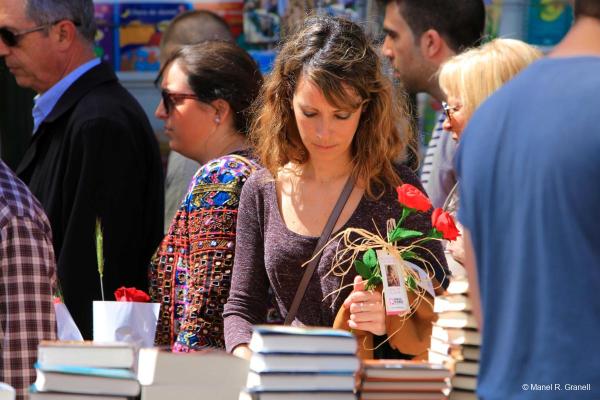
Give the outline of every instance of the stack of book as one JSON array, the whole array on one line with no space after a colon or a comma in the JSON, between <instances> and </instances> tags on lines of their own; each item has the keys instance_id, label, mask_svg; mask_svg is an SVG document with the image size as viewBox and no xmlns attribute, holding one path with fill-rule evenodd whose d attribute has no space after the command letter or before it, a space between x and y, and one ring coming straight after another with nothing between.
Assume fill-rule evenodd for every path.
<instances>
[{"instance_id":1,"label":"stack of book","mask_svg":"<svg viewBox=\"0 0 600 400\"><path fill-rule=\"evenodd\" d=\"M137 396L141 390L133 369L135 358L135 350L129 343L100 343L88 341L42 341L38 348L38 359L36 365L37 378L30 390L30 400L126 400L130 396Z\"/></svg>"},{"instance_id":2,"label":"stack of book","mask_svg":"<svg viewBox=\"0 0 600 400\"><path fill-rule=\"evenodd\" d=\"M434 301L434 310L438 315L438 321L433 325L429 357L430 362L444 365L452 371L453 375L451 380L452 388L449 398L453 400L461 400L476 399L475 391L477 383L481 338L475 319L471 311L471 304L468 294L468 282L465 275L459 275L451 279L446 295L436 297Z\"/></svg>"},{"instance_id":3,"label":"stack of book","mask_svg":"<svg viewBox=\"0 0 600 400\"><path fill-rule=\"evenodd\" d=\"M237 357L220 350L206 350L188 353L174 353L164 349L154 348L142 348L139 353L138 378L141 385L141 400L189 399L196 398L227 400L238 400L240 391L244 388L248 374L248 361Z\"/></svg>"},{"instance_id":4,"label":"stack of book","mask_svg":"<svg viewBox=\"0 0 600 400\"><path fill-rule=\"evenodd\" d=\"M356 373L361 365L356 355L357 345L355 337L347 331L325 328L301 328L277 326L255 326L249 347L254 352L251 361L246 390L240 394L240 399L265 400L301 400L308 399L331 400L355 400Z\"/></svg>"},{"instance_id":5,"label":"stack of book","mask_svg":"<svg viewBox=\"0 0 600 400\"><path fill-rule=\"evenodd\" d=\"M360 400L399 400L403 399L422 400L440 400L447 399L447 394L449 390L449 383L450 371L442 365L419 361L393 360L364 360L363 365L360 395Z\"/></svg>"}]
</instances>

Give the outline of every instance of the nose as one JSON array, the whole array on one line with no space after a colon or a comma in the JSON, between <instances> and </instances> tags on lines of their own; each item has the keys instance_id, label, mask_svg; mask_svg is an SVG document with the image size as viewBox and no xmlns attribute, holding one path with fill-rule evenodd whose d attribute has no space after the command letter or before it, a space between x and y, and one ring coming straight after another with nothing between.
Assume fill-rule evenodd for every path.
<instances>
[{"instance_id":1,"label":"nose","mask_svg":"<svg viewBox=\"0 0 600 400\"><path fill-rule=\"evenodd\" d=\"M161 99L155 111L154 115L159 119L164 120L168 118L168 115L165 108L163 100Z\"/></svg>"},{"instance_id":2,"label":"nose","mask_svg":"<svg viewBox=\"0 0 600 400\"><path fill-rule=\"evenodd\" d=\"M442 125L443 129L448 132L451 132L452 128L452 124L449 118L446 117Z\"/></svg>"},{"instance_id":3,"label":"nose","mask_svg":"<svg viewBox=\"0 0 600 400\"><path fill-rule=\"evenodd\" d=\"M383 42L381 49L382 55L387 58L392 59L393 57L393 53L390 44L390 40L388 35L386 35Z\"/></svg>"},{"instance_id":4,"label":"nose","mask_svg":"<svg viewBox=\"0 0 600 400\"><path fill-rule=\"evenodd\" d=\"M10 48L6 45L2 39L0 39L0 57L4 57L8 55L10 52Z\"/></svg>"}]
</instances>

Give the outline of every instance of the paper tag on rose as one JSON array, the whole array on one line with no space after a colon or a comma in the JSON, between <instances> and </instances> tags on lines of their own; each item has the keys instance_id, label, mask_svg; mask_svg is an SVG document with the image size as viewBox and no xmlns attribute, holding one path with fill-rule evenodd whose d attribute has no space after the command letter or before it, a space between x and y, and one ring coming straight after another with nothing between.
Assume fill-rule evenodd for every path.
<instances>
[{"instance_id":1,"label":"paper tag on rose","mask_svg":"<svg viewBox=\"0 0 600 400\"><path fill-rule=\"evenodd\" d=\"M433 285L431 280L427 273L421 268L409 261L404 260L405 265L412 269L413 271L417 273L419 278L416 283L420 287L425 290L433 297L435 297L435 293Z\"/></svg>"},{"instance_id":2,"label":"paper tag on rose","mask_svg":"<svg viewBox=\"0 0 600 400\"><path fill-rule=\"evenodd\" d=\"M384 250L377 250L377 256L380 268L383 283L386 313L388 315L401 315L410 311L410 306L406 289L404 275L401 264L401 261L394 257Z\"/></svg>"}]
</instances>

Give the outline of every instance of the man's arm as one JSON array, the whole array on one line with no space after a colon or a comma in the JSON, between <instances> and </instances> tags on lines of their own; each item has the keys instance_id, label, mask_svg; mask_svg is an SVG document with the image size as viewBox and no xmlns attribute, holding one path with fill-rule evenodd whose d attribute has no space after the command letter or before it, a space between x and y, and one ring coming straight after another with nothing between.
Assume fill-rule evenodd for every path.
<instances>
[{"instance_id":1,"label":"man's arm","mask_svg":"<svg viewBox=\"0 0 600 400\"><path fill-rule=\"evenodd\" d=\"M469 296L471 300L474 315L478 323L479 329L482 333L483 329L483 318L481 308L480 293L478 279L476 260L475 255L470 236L470 232L465 228L463 232L464 240L465 261L464 266L466 270L469 283Z\"/></svg>"},{"instance_id":2,"label":"man's arm","mask_svg":"<svg viewBox=\"0 0 600 400\"><path fill-rule=\"evenodd\" d=\"M56 326L52 295L56 278L54 252L50 238L41 228L40 224L27 217L20 216L12 218L0 233L0 351L0 381L7 382L17 390L17 400L23 399L29 386L35 379L35 371L33 365L37 358L37 345L42 340L52 340L56 338Z\"/></svg>"}]
</instances>

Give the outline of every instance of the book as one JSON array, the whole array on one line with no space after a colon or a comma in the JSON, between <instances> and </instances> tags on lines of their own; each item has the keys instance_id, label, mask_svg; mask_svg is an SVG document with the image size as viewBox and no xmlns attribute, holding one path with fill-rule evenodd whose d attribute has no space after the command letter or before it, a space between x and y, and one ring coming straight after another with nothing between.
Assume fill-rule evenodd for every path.
<instances>
[{"instance_id":1,"label":"book","mask_svg":"<svg viewBox=\"0 0 600 400\"><path fill-rule=\"evenodd\" d=\"M432 336L429 349L439 354L448 355L453 358L457 360L472 360L476 361L479 360L480 352L480 346L463 345L451 344L434 337Z\"/></svg>"},{"instance_id":2,"label":"book","mask_svg":"<svg viewBox=\"0 0 600 400\"><path fill-rule=\"evenodd\" d=\"M43 370L45 367L60 366L65 365L104 368L123 368L128 369L133 367L135 359L135 350L131 344L122 342L106 343L101 343L89 341L41 341L38 347L38 363Z\"/></svg>"},{"instance_id":3,"label":"book","mask_svg":"<svg viewBox=\"0 0 600 400\"><path fill-rule=\"evenodd\" d=\"M460 390L455 390L453 389L450 393L448 399L451 400L478 400L478 398L475 392L474 391Z\"/></svg>"},{"instance_id":4,"label":"book","mask_svg":"<svg viewBox=\"0 0 600 400\"><path fill-rule=\"evenodd\" d=\"M450 295L444 295L435 297L433 311L437 313L449 311L471 311L471 303L469 298L463 294L452 294Z\"/></svg>"},{"instance_id":5,"label":"book","mask_svg":"<svg viewBox=\"0 0 600 400\"><path fill-rule=\"evenodd\" d=\"M249 388L261 391L312 391L335 390L340 391L353 389L355 385L355 376L351 373L291 373L283 372L258 374L251 371L248 375L247 386Z\"/></svg>"},{"instance_id":6,"label":"book","mask_svg":"<svg viewBox=\"0 0 600 400\"><path fill-rule=\"evenodd\" d=\"M312 400L310 399L319 400L355 400L356 397L353 391L257 391L250 389L246 389L240 393L239 400Z\"/></svg>"},{"instance_id":7,"label":"book","mask_svg":"<svg viewBox=\"0 0 600 400\"><path fill-rule=\"evenodd\" d=\"M460 345L481 345L481 335L477 330L473 329L452 328L448 328L435 324L433 324L431 337L451 344Z\"/></svg>"},{"instance_id":8,"label":"book","mask_svg":"<svg viewBox=\"0 0 600 400\"><path fill-rule=\"evenodd\" d=\"M170 400L175 399L179 400L188 399L201 399L229 400L238 399L241 388L229 385L226 376L222 376L219 381L215 381L210 384L205 383L197 385L153 385L141 387L141 400Z\"/></svg>"},{"instance_id":9,"label":"book","mask_svg":"<svg viewBox=\"0 0 600 400\"><path fill-rule=\"evenodd\" d=\"M468 328L477 329L477 323L474 317L470 312L460 311L449 311L447 312L438 313L438 318L436 322L437 325L442 327L449 328Z\"/></svg>"},{"instance_id":10,"label":"book","mask_svg":"<svg viewBox=\"0 0 600 400\"><path fill-rule=\"evenodd\" d=\"M360 397L361 400L446 400L447 396L441 392L437 393L421 392L392 392L388 393L384 392L369 392L365 393L362 393Z\"/></svg>"},{"instance_id":11,"label":"book","mask_svg":"<svg viewBox=\"0 0 600 400\"><path fill-rule=\"evenodd\" d=\"M419 361L393 360L364 360L363 363L364 366L363 375L367 380L372 380L376 379L380 380L403 381L437 381L450 377L450 371L446 368L440 365Z\"/></svg>"},{"instance_id":12,"label":"book","mask_svg":"<svg viewBox=\"0 0 600 400\"><path fill-rule=\"evenodd\" d=\"M454 366L455 373L459 375L477 376L479 372L479 363L476 361L470 361L462 360L456 362Z\"/></svg>"},{"instance_id":13,"label":"book","mask_svg":"<svg viewBox=\"0 0 600 400\"><path fill-rule=\"evenodd\" d=\"M273 325L257 325L254 329L249 346L253 352L264 353L304 353L355 354L357 349L357 342L354 336L349 332L343 330L328 328L305 328Z\"/></svg>"},{"instance_id":14,"label":"book","mask_svg":"<svg viewBox=\"0 0 600 400\"><path fill-rule=\"evenodd\" d=\"M122 369L91 368L76 366L64 366L44 367L42 370L36 363L36 370L37 376L34 384L36 390L40 392L49 391L49 392L56 391L68 393L93 394L103 395L126 396L137 396L140 391L140 386L133 371Z\"/></svg>"},{"instance_id":15,"label":"book","mask_svg":"<svg viewBox=\"0 0 600 400\"><path fill-rule=\"evenodd\" d=\"M465 360L461 355L461 358L454 357L450 355L441 354L431 350L429 350L428 355L430 362L437 364L442 364L455 374L477 376L479 371L479 364L478 360Z\"/></svg>"},{"instance_id":16,"label":"book","mask_svg":"<svg viewBox=\"0 0 600 400\"><path fill-rule=\"evenodd\" d=\"M78 394L59 392L38 392L35 388L35 386L31 386L29 394L29 400L128 400L128 397L122 396L114 396L94 395Z\"/></svg>"},{"instance_id":17,"label":"book","mask_svg":"<svg viewBox=\"0 0 600 400\"><path fill-rule=\"evenodd\" d=\"M453 388L475 391L477 384L477 377L460 375L455 375L451 380L451 384Z\"/></svg>"},{"instance_id":18,"label":"book","mask_svg":"<svg viewBox=\"0 0 600 400\"><path fill-rule=\"evenodd\" d=\"M459 275L454 277L450 278L448 288L447 286L446 292L450 294L463 294L468 293L469 285L468 280L466 275Z\"/></svg>"},{"instance_id":19,"label":"book","mask_svg":"<svg viewBox=\"0 0 600 400\"><path fill-rule=\"evenodd\" d=\"M220 350L207 350L188 353L176 353L157 348L143 348L139 350L138 363L138 380L143 385L207 385L221 382L226 375L229 386L237 388L238 393L244 386L248 371L249 362L245 360Z\"/></svg>"},{"instance_id":20,"label":"book","mask_svg":"<svg viewBox=\"0 0 600 400\"><path fill-rule=\"evenodd\" d=\"M362 386L362 393L371 392L440 392L445 389L450 388L446 380L431 381L394 381L370 380L368 379L363 381Z\"/></svg>"},{"instance_id":21,"label":"book","mask_svg":"<svg viewBox=\"0 0 600 400\"><path fill-rule=\"evenodd\" d=\"M354 372L358 370L360 366L359 360L355 355L321 354L302 354L254 353L250 361L250 370L257 372L316 372L325 371Z\"/></svg>"}]
</instances>

